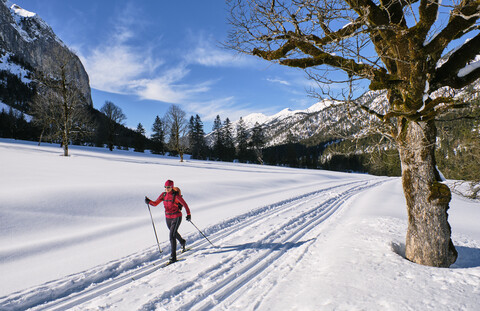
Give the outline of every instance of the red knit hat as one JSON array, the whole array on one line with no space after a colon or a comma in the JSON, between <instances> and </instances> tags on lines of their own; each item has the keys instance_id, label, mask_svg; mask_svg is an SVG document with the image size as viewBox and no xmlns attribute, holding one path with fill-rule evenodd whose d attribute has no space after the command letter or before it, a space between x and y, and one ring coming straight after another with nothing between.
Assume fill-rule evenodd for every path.
<instances>
[{"instance_id":1,"label":"red knit hat","mask_svg":"<svg viewBox=\"0 0 480 311\"><path fill-rule=\"evenodd\" d=\"M174 182L171 180L167 180L165 184L165 187L173 187L174 186Z\"/></svg>"}]
</instances>

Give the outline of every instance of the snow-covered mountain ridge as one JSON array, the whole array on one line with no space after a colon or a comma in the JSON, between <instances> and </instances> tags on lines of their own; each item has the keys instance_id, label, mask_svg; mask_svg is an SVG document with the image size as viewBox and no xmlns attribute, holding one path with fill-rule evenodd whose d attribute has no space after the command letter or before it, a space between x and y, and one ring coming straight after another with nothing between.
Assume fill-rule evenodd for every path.
<instances>
[{"instance_id":1,"label":"snow-covered mountain ridge","mask_svg":"<svg viewBox=\"0 0 480 311\"><path fill-rule=\"evenodd\" d=\"M270 116L268 116L262 113L253 113L241 118L243 119L243 121L248 129L253 128L257 122L259 125L267 124L277 122L293 117L296 115L304 115L319 112L331 106L340 103L329 100L325 100L316 103L310 107L304 110L293 110L289 108L286 108L275 114ZM238 124L238 121L233 123Z\"/></svg>"},{"instance_id":2,"label":"snow-covered mountain ridge","mask_svg":"<svg viewBox=\"0 0 480 311\"><path fill-rule=\"evenodd\" d=\"M270 116L260 113L255 113L242 117L245 128L250 131L258 124L263 130L266 140L266 147L284 144L288 142L298 142L317 136L319 141L327 141L334 138L333 132L338 133L351 133L359 130L362 121L366 120L360 117L361 112L357 109L350 109L345 106L345 102L326 99L318 102L304 110L293 110L286 108L275 114ZM363 104L369 103L370 108L379 112L384 111L386 99L384 92L375 92L369 91L357 101ZM236 136L239 120L231 123L231 129L234 136ZM213 145L213 132L207 135L207 141Z\"/></svg>"},{"instance_id":3,"label":"snow-covered mountain ridge","mask_svg":"<svg viewBox=\"0 0 480 311\"><path fill-rule=\"evenodd\" d=\"M318 102L307 109L303 110L293 110L286 108L271 116L267 116L263 114L259 113L250 114L242 118L247 131L251 131L256 124L262 127L266 140L266 147L280 145L290 142L299 142L307 140L312 140L318 143L327 142L340 136L365 136L369 128L374 128L380 125L381 120L372 114L367 113L360 108L360 106L367 107L371 110L381 114L386 114L388 107L388 103L385 89L384 91L368 91L352 103L348 104L343 101L323 100ZM469 92L466 88L455 93L455 98L459 100L470 100ZM430 95L431 99L442 95L445 90L440 90ZM235 136L239 120L232 123L232 131ZM478 91L480 88L480 82L472 86Z\"/></svg>"}]
</instances>

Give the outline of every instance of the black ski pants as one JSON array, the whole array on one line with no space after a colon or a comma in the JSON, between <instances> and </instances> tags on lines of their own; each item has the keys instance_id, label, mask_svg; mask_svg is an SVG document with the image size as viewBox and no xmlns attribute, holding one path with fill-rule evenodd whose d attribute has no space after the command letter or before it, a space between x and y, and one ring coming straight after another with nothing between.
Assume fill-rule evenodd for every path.
<instances>
[{"instance_id":1,"label":"black ski pants","mask_svg":"<svg viewBox=\"0 0 480 311\"><path fill-rule=\"evenodd\" d=\"M175 260L176 260L176 256L177 240L183 245L186 242L181 236L178 232L178 229L181 223L182 219L182 217L178 217L176 218L166 218L167 227L169 228L170 232L169 236L170 240L171 248L171 258Z\"/></svg>"}]
</instances>

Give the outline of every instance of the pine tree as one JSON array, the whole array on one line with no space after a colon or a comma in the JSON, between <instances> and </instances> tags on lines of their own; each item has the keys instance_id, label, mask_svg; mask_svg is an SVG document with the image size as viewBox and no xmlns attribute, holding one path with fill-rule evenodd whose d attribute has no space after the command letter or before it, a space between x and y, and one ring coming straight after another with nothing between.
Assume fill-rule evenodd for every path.
<instances>
[{"instance_id":1,"label":"pine tree","mask_svg":"<svg viewBox=\"0 0 480 311\"><path fill-rule=\"evenodd\" d=\"M237 138L236 136L237 144L237 152L239 161L243 163L248 161L249 156L248 143L248 132L246 129L245 123L241 117L237 125Z\"/></svg>"},{"instance_id":2,"label":"pine tree","mask_svg":"<svg viewBox=\"0 0 480 311\"><path fill-rule=\"evenodd\" d=\"M152 153L157 154L161 154L161 155L165 154L165 122L158 116L156 116L156 118L152 128L153 133L151 137L153 143L152 146Z\"/></svg>"},{"instance_id":3,"label":"pine tree","mask_svg":"<svg viewBox=\"0 0 480 311\"><path fill-rule=\"evenodd\" d=\"M298 167L298 157L295 144L295 138L290 129L287 135L287 164L291 167Z\"/></svg>"},{"instance_id":4,"label":"pine tree","mask_svg":"<svg viewBox=\"0 0 480 311\"><path fill-rule=\"evenodd\" d=\"M232 129L232 125L228 117L227 117L222 128L224 145L224 155L223 160L226 161L233 161L235 157L235 147Z\"/></svg>"},{"instance_id":5,"label":"pine tree","mask_svg":"<svg viewBox=\"0 0 480 311\"><path fill-rule=\"evenodd\" d=\"M224 151L224 147L223 134L221 129L222 127L222 123L219 115L218 114L215 120L214 119L214 124L212 130L214 136L213 151L213 157L217 160L221 160L223 157Z\"/></svg>"},{"instance_id":6,"label":"pine tree","mask_svg":"<svg viewBox=\"0 0 480 311\"><path fill-rule=\"evenodd\" d=\"M190 151L192 154L192 158L197 159L206 159L206 148L207 150L205 139L205 133L203 129L203 123L200 118L198 114L195 117L191 116L189 124L189 129Z\"/></svg>"},{"instance_id":7,"label":"pine tree","mask_svg":"<svg viewBox=\"0 0 480 311\"><path fill-rule=\"evenodd\" d=\"M265 144L265 137L263 129L257 121L252 131L251 146L252 148L257 161L261 164L263 164L263 158L262 149Z\"/></svg>"},{"instance_id":8,"label":"pine tree","mask_svg":"<svg viewBox=\"0 0 480 311\"><path fill-rule=\"evenodd\" d=\"M134 151L137 152L141 152L143 153L145 149L145 136L144 136L146 131L141 123L140 122L137 126L136 132L137 134L135 138L135 146Z\"/></svg>"}]
</instances>

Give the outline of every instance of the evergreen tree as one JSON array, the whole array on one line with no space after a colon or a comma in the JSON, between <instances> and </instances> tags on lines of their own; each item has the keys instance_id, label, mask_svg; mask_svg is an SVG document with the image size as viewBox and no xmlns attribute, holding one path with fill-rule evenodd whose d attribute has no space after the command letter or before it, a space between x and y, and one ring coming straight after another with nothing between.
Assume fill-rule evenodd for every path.
<instances>
[{"instance_id":1,"label":"evergreen tree","mask_svg":"<svg viewBox=\"0 0 480 311\"><path fill-rule=\"evenodd\" d=\"M296 149L295 140L296 139L290 129L287 135L287 164L291 167L298 167L298 157Z\"/></svg>"},{"instance_id":2,"label":"evergreen tree","mask_svg":"<svg viewBox=\"0 0 480 311\"><path fill-rule=\"evenodd\" d=\"M206 159L207 157L208 149L207 144L205 138L204 126L202 121L199 115L196 115L195 120L195 127L198 137L197 141L199 154L199 159Z\"/></svg>"},{"instance_id":3,"label":"evergreen tree","mask_svg":"<svg viewBox=\"0 0 480 311\"><path fill-rule=\"evenodd\" d=\"M192 158L197 159L206 159L206 150L205 133L203 129L203 123L200 118L198 114L195 117L191 116L189 124L189 130L190 150L192 154Z\"/></svg>"},{"instance_id":4,"label":"evergreen tree","mask_svg":"<svg viewBox=\"0 0 480 311\"><path fill-rule=\"evenodd\" d=\"M154 123L152 127L152 131L153 133L151 137L153 143L152 146L152 153L157 154L161 154L161 155L165 154L165 122L158 116L157 115Z\"/></svg>"},{"instance_id":5,"label":"evergreen tree","mask_svg":"<svg viewBox=\"0 0 480 311\"><path fill-rule=\"evenodd\" d=\"M135 147L134 151L137 152L142 152L142 154L145 150L145 136L144 136L146 131L141 123L140 122L137 126L136 132L137 134L135 138Z\"/></svg>"},{"instance_id":6,"label":"evergreen tree","mask_svg":"<svg viewBox=\"0 0 480 311\"><path fill-rule=\"evenodd\" d=\"M261 164L263 164L263 158L262 149L265 144L265 137L263 129L261 125L257 122L256 123L252 131L251 146L254 153L254 155L257 161Z\"/></svg>"},{"instance_id":7,"label":"evergreen tree","mask_svg":"<svg viewBox=\"0 0 480 311\"><path fill-rule=\"evenodd\" d=\"M195 119L193 115L190 118L188 127L188 131L189 147L192 158L196 159L195 155L194 154L194 147L196 139L195 124Z\"/></svg>"},{"instance_id":8,"label":"evergreen tree","mask_svg":"<svg viewBox=\"0 0 480 311\"><path fill-rule=\"evenodd\" d=\"M248 132L246 129L245 123L241 117L237 125L237 135L236 139L237 141L237 145L238 153L237 151L239 161L243 163L247 162L248 158L249 158L248 141Z\"/></svg>"},{"instance_id":9,"label":"evergreen tree","mask_svg":"<svg viewBox=\"0 0 480 311\"><path fill-rule=\"evenodd\" d=\"M221 129L222 127L222 123L219 115L218 114L215 120L214 119L214 124L212 130L214 136L213 151L213 155L216 160L221 160L223 157L224 151L224 147L223 134Z\"/></svg>"},{"instance_id":10,"label":"evergreen tree","mask_svg":"<svg viewBox=\"0 0 480 311\"><path fill-rule=\"evenodd\" d=\"M224 146L224 151L223 160L226 161L233 161L235 157L235 147L232 129L232 125L228 117L227 117L225 121L223 126L222 131Z\"/></svg>"}]
</instances>

